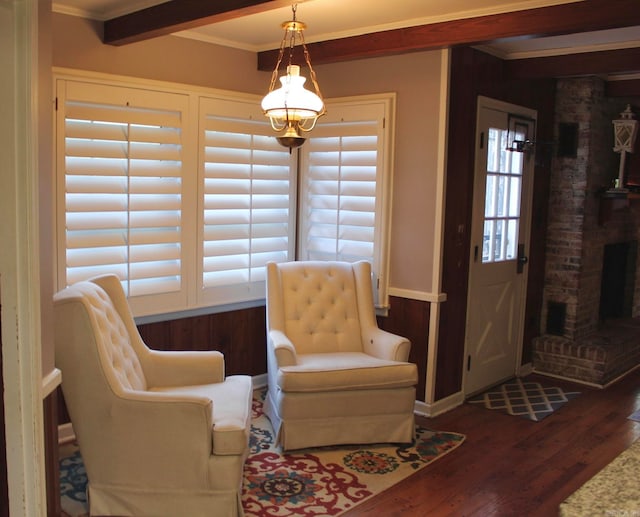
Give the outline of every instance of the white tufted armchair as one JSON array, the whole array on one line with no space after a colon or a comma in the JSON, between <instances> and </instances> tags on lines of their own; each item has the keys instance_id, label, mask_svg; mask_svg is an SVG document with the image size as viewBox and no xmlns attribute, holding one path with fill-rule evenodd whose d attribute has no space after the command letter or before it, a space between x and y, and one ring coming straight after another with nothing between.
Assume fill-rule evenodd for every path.
<instances>
[{"instance_id":1,"label":"white tufted armchair","mask_svg":"<svg viewBox=\"0 0 640 517\"><path fill-rule=\"evenodd\" d=\"M417 382L417 369L415 364L407 362L411 343L406 339L379 329L376 322L372 293L370 264L366 262L303 262L267 263L267 352L269 385L265 411L275 430L279 442L285 450L324 445L390 442L411 443L415 432L414 422L415 386Z\"/></svg>"},{"instance_id":2,"label":"white tufted armchair","mask_svg":"<svg viewBox=\"0 0 640 517\"><path fill-rule=\"evenodd\" d=\"M137 330L121 285L116 275L105 275L86 282L80 282L55 294L54 301L56 362L62 373L62 389L88 475L88 496L91 515L184 516L236 517L243 514L240 500L243 468L248 452L251 417L252 384L249 376L225 376L223 355L218 352L163 352L151 350L144 344Z\"/></svg>"}]
</instances>

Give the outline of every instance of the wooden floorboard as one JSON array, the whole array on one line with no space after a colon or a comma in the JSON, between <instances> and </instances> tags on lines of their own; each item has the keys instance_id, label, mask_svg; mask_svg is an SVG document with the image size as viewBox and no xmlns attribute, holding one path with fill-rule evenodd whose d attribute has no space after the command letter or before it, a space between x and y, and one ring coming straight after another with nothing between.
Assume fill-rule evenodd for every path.
<instances>
[{"instance_id":1,"label":"wooden floorboard","mask_svg":"<svg viewBox=\"0 0 640 517\"><path fill-rule=\"evenodd\" d=\"M437 516L510 516L545 517L557 515L559 504L640 437L640 423L628 419L629 415L640 408L640 368L606 389L599 389L534 375L528 378L538 379L549 385L561 386L568 391L580 391L581 395L541 422L535 422L484 409L476 405L466 404L435 418L417 418L420 424L433 429L463 433L467 437L465 443L455 451L418 472L397 485L346 513L345 517L382 516L386 517Z\"/></svg>"}]
</instances>

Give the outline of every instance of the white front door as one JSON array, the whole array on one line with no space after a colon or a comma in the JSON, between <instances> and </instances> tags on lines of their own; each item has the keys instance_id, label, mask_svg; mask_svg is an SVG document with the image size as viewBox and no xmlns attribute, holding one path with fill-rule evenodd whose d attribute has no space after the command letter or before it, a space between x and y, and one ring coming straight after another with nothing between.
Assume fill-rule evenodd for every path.
<instances>
[{"instance_id":1,"label":"white front door","mask_svg":"<svg viewBox=\"0 0 640 517\"><path fill-rule=\"evenodd\" d=\"M477 139L471 236L471 249L466 330L465 396L471 395L513 376L521 355L526 287L526 257L529 241L534 162L530 142L534 140L535 111L481 97L478 103Z\"/></svg>"}]
</instances>

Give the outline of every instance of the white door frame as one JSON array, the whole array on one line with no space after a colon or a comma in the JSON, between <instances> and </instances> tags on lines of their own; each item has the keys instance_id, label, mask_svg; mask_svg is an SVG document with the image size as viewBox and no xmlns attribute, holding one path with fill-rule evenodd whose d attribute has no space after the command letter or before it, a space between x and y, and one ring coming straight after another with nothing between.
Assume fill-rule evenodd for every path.
<instances>
[{"instance_id":1,"label":"white door frame","mask_svg":"<svg viewBox=\"0 0 640 517\"><path fill-rule=\"evenodd\" d=\"M0 301L2 305L2 341L5 421L9 510L11 517L46 515L46 495L41 354L38 205L39 188L37 151L38 119L37 101L38 93L37 55L38 49L38 2L34 0L7 0L0 3L0 65L5 75L0 84L0 154L0 219Z\"/></svg>"},{"instance_id":2,"label":"white door frame","mask_svg":"<svg viewBox=\"0 0 640 517\"><path fill-rule=\"evenodd\" d=\"M480 113L483 108L493 109L507 113L526 117L534 121L537 121L537 111L532 109L491 98L483 96L478 96L477 103L476 126L476 137L473 142L477 142ZM524 273L522 295L522 308L519 318L519 333L518 340L522 341L524 334L524 325L526 305L526 297L528 286L528 266ZM467 395L466 390L467 366L466 362L469 354L469 344L467 339L465 338L462 390L465 396ZM523 351L522 345L517 348L515 356L514 372L518 376L521 372L521 366ZM526 249L530 250L531 220L528 227L524 229L525 234L523 242L526 242ZM475 150L476 156L474 159L474 186L477 166L477 154L478 150L476 146ZM469 299L467 299L467 312L469 309ZM533 189L533 180L532 178L530 188ZM529 201L531 204L533 192ZM471 269L471 261L468 268ZM530 205L529 209L531 212L532 208Z\"/></svg>"}]
</instances>

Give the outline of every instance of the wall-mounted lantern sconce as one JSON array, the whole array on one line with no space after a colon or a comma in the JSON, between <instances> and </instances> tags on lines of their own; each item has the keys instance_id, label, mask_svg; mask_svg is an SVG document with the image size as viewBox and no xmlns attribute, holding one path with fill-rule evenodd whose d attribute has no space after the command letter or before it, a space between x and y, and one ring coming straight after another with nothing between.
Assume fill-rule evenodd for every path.
<instances>
[{"instance_id":1,"label":"wall-mounted lantern sconce","mask_svg":"<svg viewBox=\"0 0 640 517\"><path fill-rule=\"evenodd\" d=\"M620 152L620 163L618 176L616 183L615 190L623 192L627 191L624 181L626 154L628 152L633 152L634 145L638 129L638 123L632 110L630 105L627 105L625 110L621 113L619 119L613 120L614 132L614 143L613 152Z\"/></svg>"}]
</instances>

